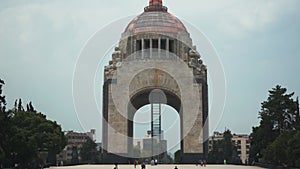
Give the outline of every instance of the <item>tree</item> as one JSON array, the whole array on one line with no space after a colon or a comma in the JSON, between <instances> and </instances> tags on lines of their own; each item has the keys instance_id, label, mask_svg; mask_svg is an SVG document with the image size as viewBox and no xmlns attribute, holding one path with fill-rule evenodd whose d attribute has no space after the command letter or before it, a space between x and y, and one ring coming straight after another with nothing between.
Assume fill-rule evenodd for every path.
<instances>
[{"instance_id":1,"label":"tree","mask_svg":"<svg viewBox=\"0 0 300 169\"><path fill-rule=\"evenodd\" d=\"M66 146L66 138L60 126L55 122L48 120L45 115L36 111L31 102L27 105L27 111L24 110L21 99L16 100L15 104L13 109L6 111L6 103L5 96L2 95L2 88L5 83L0 78L0 167L11 167L15 164L20 164L19 168L36 168L32 164L37 164L41 162L38 155L41 152L48 152L48 154L52 154L54 158L49 158L53 165L56 163L55 156ZM51 155L47 156L51 157Z\"/></svg>"},{"instance_id":2,"label":"tree","mask_svg":"<svg viewBox=\"0 0 300 169\"><path fill-rule=\"evenodd\" d=\"M3 162L5 158L4 143L5 135L5 131L4 127L6 126L5 123L6 119L5 121L5 111L6 107L5 109L6 103L5 96L2 95L2 86L5 84L3 80L0 79L0 139L1 137L0 144L0 165L2 165L2 160Z\"/></svg>"},{"instance_id":3,"label":"tree","mask_svg":"<svg viewBox=\"0 0 300 169\"><path fill-rule=\"evenodd\" d=\"M223 147L224 159L226 159L228 161L232 159L233 152L233 148L234 146L232 142L232 135L230 130L226 130L223 134Z\"/></svg>"},{"instance_id":4,"label":"tree","mask_svg":"<svg viewBox=\"0 0 300 169\"><path fill-rule=\"evenodd\" d=\"M278 165L286 165L296 167L300 167L300 131L292 130L286 130L279 135L274 142L267 147L263 152L264 156L264 160L265 160Z\"/></svg>"},{"instance_id":5,"label":"tree","mask_svg":"<svg viewBox=\"0 0 300 169\"><path fill-rule=\"evenodd\" d=\"M260 117L263 121L267 121L271 123L273 128L272 129L277 132L280 133L280 131L290 129L295 129L297 120L297 116L299 115L299 112L297 100L295 102L293 98L294 93L287 94L287 89L283 88L279 85L276 86L276 87L269 91L269 96L267 100L262 103L262 109L261 107Z\"/></svg>"},{"instance_id":6,"label":"tree","mask_svg":"<svg viewBox=\"0 0 300 169\"><path fill-rule=\"evenodd\" d=\"M9 148L10 148L8 139L10 134L10 121L8 112L6 110L6 101L5 97L2 93L2 88L5 84L3 80L0 79L0 166L3 165L4 165L9 161L7 160L9 153Z\"/></svg>"},{"instance_id":7,"label":"tree","mask_svg":"<svg viewBox=\"0 0 300 169\"><path fill-rule=\"evenodd\" d=\"M5 112L6 107L6 103L5 96L2 95L2 88L4 84L5 84L3 80L0 79L0 110L1 112Z\"/></svg>"},{"instance_id":8,"label":"tree","mask_svg":"<svg viewBox=\"0 0 300 169\"><path fill-rule=\"evenodd\" d=\"M261 103L261 111L259 112L260 124L258 127L254 127L250 136L251 145L250 152L250 156L257 161L260 159L264 162L269 162L275 164L287 164L291 166L295 166L300 159L296 158L300 156L300 143L296 143L300 141L298 137L294 137L295 135L299 136L300 124L299 103L298 98L295 100L293 99L294 93L287 93L287 89L277 85L276 87L269 91L269 95L267 100Z\"/></svg>"},{"instance_id":9,"label":"tree","mask_svg":"<svg viewBox=\"0 0 300 169\"><path fill-rule=\"evenodd\" d=\"M235 145L234 145L232 141L232 137L233 137L230 130L226 130L223 134L223 139L219 140L213 140L213 148L211 152L209 154L208 161L212 163L216 163L219 164L223 163L223 160L226 159L228 163L237 164L241 163L240 162L240 158L237 155L237 149Z\"/></svg>"},{"instance_id":10,"label":"tree","mask_svg":"<svg viewBox=\"0 0 300 169\"><path fill-rule=\"evenodd\" d=\"M213 148L211 152L209 152L208 157L208 161L209 163L222 164L224 159L223 142L223 140L213 140L213 144L212 142Z\"/></svg>"},{"instance_id":11,"label":"tree","mask_svg":"<svg viewBox=\"0 0 300 169\"><path fill-rule=\"evenodd\" d=\"M19 163L23 167L29 167L28 163L35 163L42 160L38 158L38 152L48 152L48 161L53 164L56 164L56 159L51 156L52 153L54 156L62 150L66 144L66 139L64 134L60 126L55 122L46 119L46 116L40 113L28 111L25 112L22 105L21 98L18 104L18 110L11 110L11 114L14 114L11 118L12 128L12 134L10 137L10 144L13 145L11 151L12 156L11 159L15 163Z\"/></svg>"},{"instance_id":12,"label":"tree","mask_svg":"<svg viewBox=\"0 0 300 169\"><path fill-rule=\"evenodd\" d=\"M97 145L92 139L88 137L88 138L84 144L83 143L81 150L80 148L80 152L81 162L84 163L96 163L97 161Z\"/></svg>"}]
</instances>

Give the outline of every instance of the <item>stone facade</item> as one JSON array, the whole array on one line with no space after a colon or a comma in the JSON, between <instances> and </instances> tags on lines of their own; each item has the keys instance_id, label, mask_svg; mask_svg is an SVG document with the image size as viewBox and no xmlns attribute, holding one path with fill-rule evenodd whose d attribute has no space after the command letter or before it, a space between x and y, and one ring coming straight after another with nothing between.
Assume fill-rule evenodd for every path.
<instances>
[{"instance_id":1,"label":"stone facade","mask_svg":"<svg viewBox=\"0 0 300 169\"><path fill-rule=\"evenodd\" d=\"M123 34L118 47L116 47L108 66L105 67L104 76L105 81L103 88L103 147L107 162L119 159L125 161L132 157L133 135L133 119L137 110L143 106L151 103L150 95L156 90L160 90L163 94L165 98L161 103L170 105L179 112L181 123L181 139L182 163L193 163L207 154L207 145L205 138L208 138L208 100L207 69L200 58L200 55L192 44L192 39L182 23L175 17L165 11L167 7L151 6L151 1L148 9L145 8L145 12L133 20L128 26ZM166 23L175 23L165 27Z\"/></svg>"}]
</instances>

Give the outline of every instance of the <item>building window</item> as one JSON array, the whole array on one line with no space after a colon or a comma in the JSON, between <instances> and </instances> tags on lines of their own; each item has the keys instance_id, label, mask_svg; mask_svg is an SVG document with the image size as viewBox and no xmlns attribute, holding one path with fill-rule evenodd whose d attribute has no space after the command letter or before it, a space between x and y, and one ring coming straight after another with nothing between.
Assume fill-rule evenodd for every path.
<instances>
[{"instance_id":1,"label":"building window","mask_svg":"<svg viewBox=\"0 0 300 169\"><path fill-rule=\"evenodd\" d=\"M150 47L150 40L149 39L145 39L144 43L145 41L145 49L149 49Z\"/></svg>"},{"instance_id":2,"label":"building window","mask_svg":"<svg viewBox=\"0 0 300 169\"><path fill-rule=\"evenodd\" d=\"M166 39L161 39L161 49L166 50Z\"/></svg>"},{"instance_id":3,"label":"building window","mask_svg":"<svg viewBox=\"0 0 300 169\"><path fill-rule=\"evenodd\" d=\"M142 50L142 41L141 40L137 40L136 43L136 51Z\"/></svg>"},{"instance_id":4,"label":"building window","mask_svg":"<svg viewBox=\"0 0 300 169\"><path fill-rule=\"evenodd\" d=\"M158 49L159 45L158 44L158 39L153 39L152 42L152 48L154 48Z\"/></svg>"},{"instance_id":5,"label":"building window","mask_svg":"<svg viewBox=\"0 0 300 169\"><path fill-rule=\"evenodd\" d=\"M169 51L173 53L174 53L175 49L174 42L174 40L170 40L169 43Z\"/></svg>"}]
</instances>

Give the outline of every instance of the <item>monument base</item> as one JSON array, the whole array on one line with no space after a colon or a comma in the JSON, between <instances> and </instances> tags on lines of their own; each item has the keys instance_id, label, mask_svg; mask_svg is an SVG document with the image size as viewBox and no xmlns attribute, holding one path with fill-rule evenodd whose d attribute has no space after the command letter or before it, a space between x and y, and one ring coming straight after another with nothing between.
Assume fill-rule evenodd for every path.
<instances>
[{"instance_id":1,"label":"monument base","mask_svg":"<svg viewBox=\"0 0 300 169\"><path fill-rule=\"evenodd\" d=\"M118 155L110 153L103 153L102 156L102 163L105 164L126 164L133 163L131 158L125 156L128 156L124 154L125 155Z\"/></svg>"},{"instance_id":2,"label":"monument base","mask_svg":"<svg viewBox=\"0 0 300 169\"><path fill-rule=\"evenodd\" d=\"M206 159L204 154L202 153L183 153L182 155L181 153L180 164L197 164L199 160L203 160Z\"/></svg>"}]
</instances>

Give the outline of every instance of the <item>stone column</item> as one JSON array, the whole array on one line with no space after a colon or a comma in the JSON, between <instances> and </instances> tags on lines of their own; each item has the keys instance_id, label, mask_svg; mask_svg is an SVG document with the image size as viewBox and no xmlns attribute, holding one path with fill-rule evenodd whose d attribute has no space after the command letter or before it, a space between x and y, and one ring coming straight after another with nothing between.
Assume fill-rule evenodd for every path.
<instances>
[{"instance_id":1,"label":"stone column","mask_svg":"<svg viewBox=\"0 0 300 169\"><path fill-rule=\"evenodd\" d=\"M138 58L137 57L137 50L136 46L137 44L137 40L135 39L133 43L133 47L134 59Z\"/></svg>"},{"instance_id":2,"label":"stone column","mask_svg":"<svg viewBox=\"0 0 300 169\"><path fill-rule=\"evenodd\" d=\"M150 57L148 58L152 59L152 50L153 44L152 46L153 42L153 39L150 38Z\"/></svg>"},{"instance_id":3,"label":"stone column","mask_svg":"<svg viewBox=\"0 0 300 169\"><path fill-rule=\"evenodd\" d=\"M142 50L141 49L142 52L142 59L144 59L144 51L145 47L144 38L141 39L142 43L142 48L141 46Z\"/></svg>"},{"instance_id":4,"label":"stone column","mask_svg":"<svg viewBox=\"0 0 300 169\"><path fill-rule=\"evenodd\" d=\"M166 41L166 56L168 59L169 55L169 38L167 38Z\"/></svg>"},{"instance_id":5,"label":"stone column","mask_svg":"<svg viewBox=\"0 0 300 169\"><path fill-rule=\"evenodd\" d=\"M160 58L161 52L161 38L159 38L158 41L158 58Z\"/></svg>"}]
</instances>

